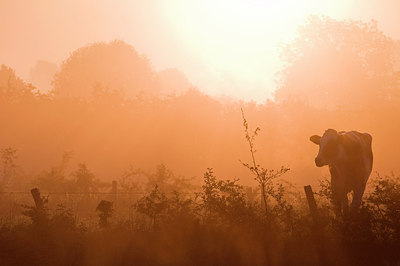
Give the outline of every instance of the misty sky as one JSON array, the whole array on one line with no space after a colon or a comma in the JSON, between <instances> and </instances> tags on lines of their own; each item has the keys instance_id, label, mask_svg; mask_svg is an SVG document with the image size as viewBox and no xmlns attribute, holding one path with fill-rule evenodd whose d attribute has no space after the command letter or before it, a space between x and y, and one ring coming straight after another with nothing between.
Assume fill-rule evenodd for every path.
<instances>
[{"instance_id":1,"label":"misty sky","mask_svg":"<svg viewBox=\"0 0 400 266\"><path fill-rule=\"evenodd\" d=\"M312 0L296 1L224 0L220 1L172 0L159 1L155 0L140 1L136 0L125 1L87 0L74 1L54 0L0 0L0 64L6 64L15 69L18 75L29 81L29 69L40 59L60 64L75 49L94 42L121 39L134 46L139 52L147 55L157 70L174 67L185 73L190 81L201 90L212 95L223 95L262 102L275 90L274 75L281 67L277 52L277 47L281 41L288 41L292 38L296 28L309 14L323 14L338 19L352 18L366 21L376 19L380 28L388 35L396 39L400 39L400 0L356 0L316 1Z\"/></svg>"}]
</instances>

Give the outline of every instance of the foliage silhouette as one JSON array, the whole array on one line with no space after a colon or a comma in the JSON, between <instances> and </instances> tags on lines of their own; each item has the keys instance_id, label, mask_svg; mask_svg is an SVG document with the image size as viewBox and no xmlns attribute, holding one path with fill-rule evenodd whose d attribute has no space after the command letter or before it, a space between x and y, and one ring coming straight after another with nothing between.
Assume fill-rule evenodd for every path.
<instances>
[{"instance_id":1,"label":"foliage silhouette","mask_svg":"<svg viewBox=\"0 0 400 266\"><path fill-rule=\"evenodd\" d=\"M109 220L112 216L113 212L113 203L109 201L103 200L97 205L96 210L98 212L99 218L99 224L101 228L108 228L110 224L109 225Z\"/></svg>"},{"instance_id":2,"label":"foliage silhouette","mask_svg":"<svg viewBox=\"0 0 400 266\"><path fill-rule=\"evenodd\" d=\"M314 106L337 109L345 107L354 109L362 107L389 104L399 100L398 83L400 73L393 68L394 41L378 29L377 22L373 20L367 23L353 20L338 21L325 16L317 16L313 15L308 18L304 24L299 27L297 37L291 42L281 47L281 59L286 63L285 67L279 74L278 84L279 88L276 92L276 98L281 101L291 97L304 99Z\"/></svg>"},{"instance_id":3,"label":"foliage silhouette","mask_svg":"<svg viewBox=\"0 0 400 266\"><path fill-rule=\"evenodd\" d=\"M264 168L257 164L255 159L255 155L254 155L256 151L254 145L255 138L260 130L261 129L257 127L254 132L250 135L249 131L249 127L246 119L244 115L243 109L241 109L242 113L243 123L244 128L245 126L245 137L249 145L252 158L252 164L244 163L242 162L243 166L249 169L255 177L254 179L259 183L261 190L261 196L263 204L265 208L266 215L268 216L268 211L267 194L273 195L273 187L272 180L284 174L291 169L283 166L278 170L272 169L268 169Z\"/></svg>"}]
</instances>

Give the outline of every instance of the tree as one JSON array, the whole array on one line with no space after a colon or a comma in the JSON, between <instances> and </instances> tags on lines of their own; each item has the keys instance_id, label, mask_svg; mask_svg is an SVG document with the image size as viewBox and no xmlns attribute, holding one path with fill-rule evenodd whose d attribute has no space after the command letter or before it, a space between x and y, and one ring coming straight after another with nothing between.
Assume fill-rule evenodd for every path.
<instances>
[{"instance_id":1,"label":"tree","mask_svg":"<svg viewBox=\"0 0 400 266\"><path fill-rule=\"evenodd\" d=\"M15 161L17 159L16 150L10 147L3 149L0 150L1 170L2 182L7 183L11 177L12 178L15 174L16 170L16 166Z\"/></svg>"},{"instance_id":2,"label":"tree","mask_svg":"<svg viewBox=\"0 0 400 266\"><path fill-rule=\"evenodd\" d=\"M45 191L49 191L59 193L66 193L74 190L72 180L68 180L66 177L67 175L66 171L73 154L72 152L63 152L62 159L59 165L50 167L50 170L46 170L39 174L38 178L35 181L36 185Z\"/></svg>"},{"instance_id":3,"label":"tree","mask_svg":"<svg viewBox=\"0 0 400 266\"><path fill-rule=\"evenodd\" d=\"M58 68L56 64L43 60L38 60L34 66L30 69L30 82L31 82L40 90L44 92L47 92L51 90L51 82L53 79L55 73L57 72Z\"/></svg>"},{"instance_id":4,"label":"tree","mask_svg":"<svg viewBox=\"0 0 400 266\"><path fill-rule=\"evenodd\" d=\"M77 170L71 174L75 178L76 186L78 190L85 193L96 192L98 191L99 183L95 178L95 176L88 168L85 163L80 163Z\"/></svg>"},{"instance_id":5,"label":"tree","mask_svg":"<svg viewBox=\"0 0 400 266\"><path fill-rule=\"evenodd\" d=\"M25 82L15 74L15 71L11 68L1 64L0 71L0 102L3 103L3 102L14 103L34 99L38 94L36 88L30 84Z\"/></svg>"},{"instance_id":6,"label":"tree","mask_svg":"<svg viewBox=\"0 0 400 266\"><path fill-rule=\"evenodd\" d=\"M288 98L303 98L308 100L310 104L319 107L337 108L344 105L358 107L365 105L388 103L399 99L399 72L394 71L393 40L379 31L376 20L367 23L352 20L338 21L325 16L310 16L304 25L299 27L297 37L290 43L281 47L281 58L285 64L285 68L278 75L278 89L275 96L277 100L282 101Z\"/></svg>"},{"instance_id":7,"label":"tree","mask_svg":"<svg viewBox=\"0 0 400 266\"><path fill-rule=\"evenodd\" d=\"M283 166L278 170L272 169L267 169L263 167L256 162L255 155L256 151L254 142L257 135L260 130L261 129L257 127L253 133L249 132L249 126L247 121L245 117L243 109L242 110L243 125L245 129L245 137L249 145L252 161L251 163L243 163L242 161L243 166L250 170L251 173L255 176L253 180L256 180L260 187L261 191L261 202L265 210L265 214L267 215L269 214L268 205L267 199L268 195L276 196L276 195L272 181L273 180L281 176L291 169Z\"/></svg>"},{"instance_id":8,"label":"tree","mask_svg":"<svg viewBox=\"0 0 400 266\"><path fill-rule=\"evenodd\" d=\"M157 86L157 90L160 95L166 96L169 94L177 95L181 95L188 91L193 86L188 80L184 73L183 73L177 69L173 68L169 68L158 72L156 79Z\"/></svg>"},{"instance_id":9,"label":"tree","mask_svg":"<svg viewBox=\"0 0 400 266\"><path fill-rule=\"evenodd\" d=\"M133 96L142 91L147 92L153 90L155 73L152 68L149 61L145 56L141 55L131 46L122 41L116 40L109 43L99 42L75 50L68 59L63 62L53 81L53 93L59 97L67 97L90 98L93 93L93 86L99 84L113 90L122 90L128 96Z\"/></svg>"},{"instance_id":10,"label":"tree","mask_svg":"<svg viewBox=\"0 0 400 266\"><path fill-rule=\"evenodd\" d=\"M154 229L158 226L157 221L158 223L158 218L167 210L168 206L168 199L165 194L159 190L157 185L155 185L153 189L150 192L150 193L139 199L135 205L136 210L141 213L145 214L151 218L152 220L152 225Z\"/></svg>"}]
</instances>

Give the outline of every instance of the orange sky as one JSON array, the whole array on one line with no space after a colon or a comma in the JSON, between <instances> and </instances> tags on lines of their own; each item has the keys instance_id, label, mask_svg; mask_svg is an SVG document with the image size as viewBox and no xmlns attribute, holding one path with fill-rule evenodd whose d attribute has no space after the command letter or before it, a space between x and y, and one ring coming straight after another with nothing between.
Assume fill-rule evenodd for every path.
<instances>
[{"instance_id":1,"label":"orange sky","mask_svg":"<svg viewBox=\"0 0 400 266\"><path fill-rule=\"evenodd\" d=\"M280 41L289 40L298 25L309 14L325 14L337 19L351 18L365 20L376 19L381 29L387 34L396 39L400 39L400 1L392 0L317 1L313 0L295 1L252 0L248 1L228 0L212 1L178 0L158 1L154 0L144 1L133 0L127 1L83 0L79 1L45 0L0 0L0 64L6 64L14 68L20 76L29 80L29 69L40 59L47 60L58 64L67 57L71 51L87 44L100 41L107 41L119 38L133 45L138 51L147 55L157 70L170 67L176 67L185 73L191 82L204 91L212 95L225 95L247 99L253 99L262 103L274 90L274 73L279 70L280 65L276 49Z\"/></svg>"}]
</instances>

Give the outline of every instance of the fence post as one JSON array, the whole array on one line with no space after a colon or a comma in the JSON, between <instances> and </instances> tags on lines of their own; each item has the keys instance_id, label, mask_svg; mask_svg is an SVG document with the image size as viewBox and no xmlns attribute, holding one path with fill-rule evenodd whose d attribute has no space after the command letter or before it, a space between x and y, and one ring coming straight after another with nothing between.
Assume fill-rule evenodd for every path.
<instances>
[{"instance_id":1,"label":"fence post","mask_svg":"<svg viewBox=\"0 0 400 266\"><path fill-rule=\"evenodd\" d=\"M313 222L313 232L311 232L313 236L314 241L318 255L319 264L322 265L330 265L326 255L325 241L324 240L322 226L319 216L317 206L312 189L313 188L309 185L305 186L304 187L304 188L309 207Z\"/></svg>"},{"instance_id":2,"label":"fence post","mask_svg":"<svg viewBox=\"0 0 400 266\"><path fill-rule=\"evenodd\" d=\"M305 186L304 187L304 188L310 211L314 224L318 226L320 224L316 202L313 194L312 187L309 185Z\"/></svg>"},{"instance_id":3,"label":"fence post","mask_svg":"<svg viewBox=\"0 0 400 266\"><path fill-rule=\"evenodd\" d=\"M44 201L43 197L41 197L40 192L38 188L34 188L30 190L36 206L36 211L31 217L33 221L34 224L41 226L45 226L47 223L47 215L46 210L44 205L47 201L48 200Z\"/></svg>"},{"instance_id":4,"label":"fence post","mask_svg":"<svg viewBox=\"0 0 400 266\"><path fill-rule=\"evenodd\" d=\"M31 193L33 197L36 207L39 210L43 210L44 208L44 203L42 197L40 196L40 192L38 188L33 188L32 190L31 188Z\"/></svg>"}]
</instances>

